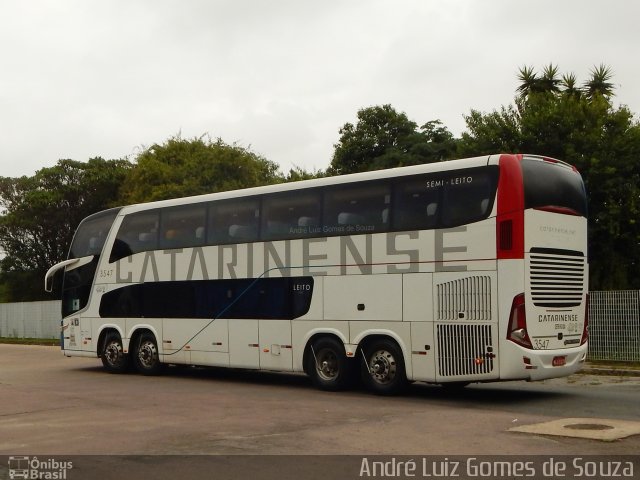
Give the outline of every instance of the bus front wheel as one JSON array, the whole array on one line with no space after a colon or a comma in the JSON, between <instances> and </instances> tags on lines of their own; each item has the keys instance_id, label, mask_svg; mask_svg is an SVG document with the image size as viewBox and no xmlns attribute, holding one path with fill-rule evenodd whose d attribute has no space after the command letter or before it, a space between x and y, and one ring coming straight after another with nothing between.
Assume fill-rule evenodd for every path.
<instances>
[{"instance_id":1,"label":"bus front wheel","mask_svg":"<svg viewBox=\"0 0 640 480\"><path fill-rule=\"evenodd\" d=\"M400 392L407 386L407 381L402 352L395 342L388 339L378 339L368 344L364 349L364 357L361 363L361 373L363 382L368 389L374 393L384 395L392 395Z\"/></svg>"},{"instance_id":2,"label":"bus front wheel","mask_svg":"<svg viewBox=\"0 0 640 480\"><path fill-rule=\"evenodd\" d=\"M320 389L324 390L335 391L344 389L348 386L350 378L351 364L345 353L344 345L334 337L323 337L314 341L310 346L311 351L308 357L308 364L307 371L310 375L315 386Z\"/></svg>"},{"instance_id":3,"label":"bus front wheel","mask_svg":"<svg viewBox=\"0 0 640 480\"><path fill-rule=\"evenodd\" d=\"M111 332L106 334L100 354L103 366L110 373L123 373L128 369L129 361L129 356L124 351L121 338L119 334L115 332Z\"/></svg>"},{"instance_id":4,"label":"bus front wheel","mask_svg":"<svg viewBox=\"0 0 640 480\"><path fill-rule=\"evenodd\" d=\"M144 375L156 375L160 373L162 369L162 363L160 362L157 344L154 335L148 333L144 333L139 336L136 345L134 355L134 363L137 371Z\"/></svg>"}]
</instances>

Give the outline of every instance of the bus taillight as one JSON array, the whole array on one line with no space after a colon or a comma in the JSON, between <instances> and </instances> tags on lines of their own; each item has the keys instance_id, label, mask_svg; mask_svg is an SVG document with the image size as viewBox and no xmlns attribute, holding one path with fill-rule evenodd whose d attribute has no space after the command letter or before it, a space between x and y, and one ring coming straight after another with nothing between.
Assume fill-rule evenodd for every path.
<instances>
[{"instance_id":1,"label":"bus taillight","mask_svg":"<svg viewBox=\"0 0 640 480\"><path fill-rule=\"evenodd\" d=\"M589 305L589 294L587 293L585 297L585 312L584 321L583 332L580 345L581 345L585 344L588 340L589 332L588 333Z\"/></svg>"},{"instance_id":2,"label":"bus taillight","mask_svg":"<svg viewBox=\"0 0 640 480\"><path fill-rule=\"evenodd\" d=\"M525 305L525 294L518 294L514 299L512 305L510 314L508 334L507 339L527 348L533 348L532 344L527 332Z\"/></svg>"}]
</instances>

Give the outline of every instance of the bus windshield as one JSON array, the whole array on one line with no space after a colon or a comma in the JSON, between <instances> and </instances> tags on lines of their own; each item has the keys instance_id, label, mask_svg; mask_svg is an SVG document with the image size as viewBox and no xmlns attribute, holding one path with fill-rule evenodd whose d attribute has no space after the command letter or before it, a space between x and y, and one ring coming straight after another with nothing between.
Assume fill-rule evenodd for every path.
<instances>
[{"instance_id":1,"label":"bus windshield","mask_svg":"<svg viewBox=\"0 0 640 480\"><path fill-rule=\"evenodd\" d=\"M62 313L64 317L83 309L88 303L92 284L103 247L111 227L120 209L116 208L97 213L83 220L76 231L69 253L69 259L88 257L93 257L90 262L79 266L74 266L66 271L63 282L62 303Z\"/></svg>"},{"instance_id":2,"label":"bus windshield","mask_svg":"<svg viewBox=\"0 0 640 480\"><path fill-rule=\"evenodd\" d=\"M522 164L525 199L525 208L529 209L534 208L543 209L548 208L563 211L585 217L587 216L586 194L581 176L575 171L562 164L550 162L538 159L524 158Z\"/></svg>"}]
</instances>

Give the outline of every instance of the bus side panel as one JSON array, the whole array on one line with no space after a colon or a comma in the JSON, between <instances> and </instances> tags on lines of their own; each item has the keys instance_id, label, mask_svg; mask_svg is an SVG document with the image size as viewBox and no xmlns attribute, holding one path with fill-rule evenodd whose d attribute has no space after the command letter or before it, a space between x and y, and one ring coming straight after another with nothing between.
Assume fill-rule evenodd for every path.
<instances>
[{"instance_id":1,"label":"bus side panel","mask_svg":"<svg viewBox=\"0 0 640 480\"><path fill-rule=\"evenodd\" d=\"M266 370L285 371L291 371L293 368L292 343L291 320L262 320L259 322L260 356L260 369Z\"/></svg>"},{"instance_id":2,"label":"bus side panel","mask_svg":"<svg viewBox=\"0 0 640 480\"><path fill-rule=\"evenodd\" d=\"M230 367L257 369L260 368L259 320L255 319L233 319L229 324L229 363Z\"/></svg>"},{"instance_id":3,"label":"bus side panel","mask_svg":"<svg viewBox=\"0 0 640 480\"><path fill-rule=\"evenodd\" d=\"M403 321L411 324L411 347L412 369L412 380L435 382L435 376L434 320L433 291L433 274L428 273L403 274Z\"/></svg>"},{"instance_id":4,"label":"bus side panel","mask_svg":"<svg viewBox=\"0 0 640 480\"><path fill-rule=\"evenodd\" d=\"M190 329L186 329L180 319L162 319L161 338L157 339L158 343L158 347L161 354L161 360L166 363L183 364L191 364L191 357L190 346L187 342L194 335Z\"/></svg>"},{"instance_id":5,"label":"bus side panel","mask_svg":"<svg viewBox=\"0 0 640 480\"><path fill-rule=\"evenodd\" d=\"M325 277L324 286L324 311L326 320L369 320L402 321L402 274L388 274L386 275L356 275Z\"/></svg>"},{"instance_id":6,"label":"bus side panel","mask_svg":"<svg viewBox=\"0 0 640 480\"><path fill-rule=\"evenodd\" d=\"M413 322L433 322L433 274L428 273L403 274L402 294L402 304L403 320Z\"/></svg>"},{"instance_id":7,"label":"bus side panel","mask_svg":"<svg viewBox=\"0 0 640 480\"><path fill-rule=\"evenodd\" d=\"M191 363L196 365L215 366L229 366L228 339L228 319L217 319L213 321L209 319L176 319L175 321L180 322L185 324L195 337L189 342L191 353Z\"/></svg>"},{"instance_id":8,"label":"bus side panel","mask_svg":"<svg viewBox=\"0 0 640 480\"><path fill-rule=\"evenodd\" d=\"M433 322L410 322L411 330L411 343L412 377L407 376L411 380L432 382L436 382L436 373L435 371L436 363L434 343L434 326Z\"/></svg>"}]
</instances>

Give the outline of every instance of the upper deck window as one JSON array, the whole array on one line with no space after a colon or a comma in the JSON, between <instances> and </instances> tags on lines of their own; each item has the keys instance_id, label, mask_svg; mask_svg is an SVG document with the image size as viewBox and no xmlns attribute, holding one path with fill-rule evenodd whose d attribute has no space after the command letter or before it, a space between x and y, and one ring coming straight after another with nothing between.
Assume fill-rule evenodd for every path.
<instances>
[{"instance_id":1,"label":"upper deck window","mask_svg":"<svg viewBox=\"0 0 640 480\"><path fill-rule=\"evenodd\" d=\"M82 221L75 233L69 254L69 258L80 258L91 255L100 255L102 251L106 238L117 215L119 209L111 209L91 216Z\"/></svg>"},{"instance_id":2,"label":"upper deck window","mask_svg":"<svg viewBox=\"0 0 640 480\"><path fill-rule=\"evenodd\" d=\"M375 182L349 184L331 188L325 191L324 202L324 216L323 235L333 235L371 233L389 231L391 187L389 182Z\"/></svg>"},{"instance_id":3,"label":"upper deck window","mask_svg":"<svg viewBox=\"0 0 640 480\"><path fill-rule=\"evenodd\" d=\"M498 168L491 166L475 169L469 169L452 172L445 180L443 187L443 205L442 226L449 228L479 221L490 215L495 197L498 174Z\"/></svg>"},{"instance_id":4,"label":"upper deck window","mask_svg":"<svg viewBox=\"0 0 640 480\"><path fill-rule=\"evenodd\" d=\"M116 237L110 256L110 262L138 253L158 249L159 210L150 210L127 215L123 220Z\"/></svg>"},{"instance_id":5,"label":"upper deck window","mask_svg":"<svg viewBox=\"0 0 640 480\"><path fill-rule=\"evenodd\" d=\"M475 168L400 178L395 182L393 209L393 230L417 230L453 227L479 221L486 218L490 215L495 197L498 174L498 168L494 166Z\"/></svg>"},{"instance_id":6,"label":"upper deck window","mask_svg":"<svg viewBox=\"0 0 640 480\"><path fill-rule=\"evenodd\" d=\"M205 241L206 207L205 203L200 203L177 207L170 208L162 211L161 216L161 225L160 248L167 249L176 249L200 246L204 245Z\"/></svg>"},{"instance_id":7,"label":"upper deck window","mask_svg":"<svg viewBox=\"0 0 640 480\"><path fill-rule=\"evenodd\" d=\"M260 209L260 202L258 198L252 197L250 198L241 198L221 201L211 203L209 209L209 229L207 239L209 244L214 244L247 243L257 241L259 233Z\"/></svg>"},{"instance_id":8,"label":"upper deck window","mask_svg":"<svg viewBox=\"0 0 640 480\"><path fill-rule=\"evenodd\" d=\"M262 208L262 240L273 240L317 236L320 230L321 214L321 196L319 190L313 191L295 191L275 196L268 196L264 198Z\"/></svg>"}]
</instances>

